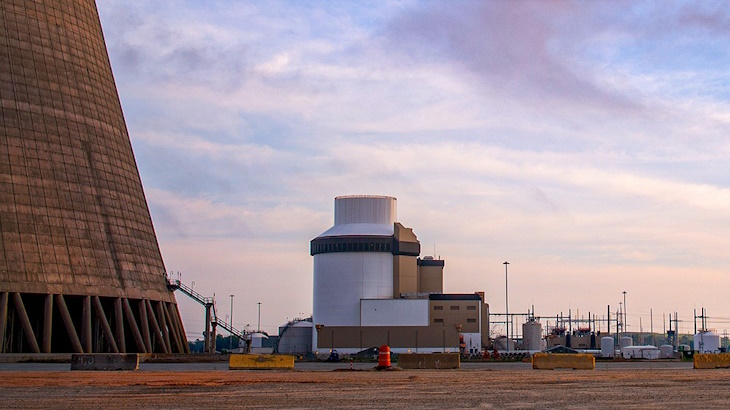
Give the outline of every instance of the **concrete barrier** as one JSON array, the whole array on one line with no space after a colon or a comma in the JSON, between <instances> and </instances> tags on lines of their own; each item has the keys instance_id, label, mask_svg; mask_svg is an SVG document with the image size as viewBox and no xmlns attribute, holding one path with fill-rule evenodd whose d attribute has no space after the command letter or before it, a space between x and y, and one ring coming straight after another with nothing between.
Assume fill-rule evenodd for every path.
<instances>
[{"instance_id":1,"label":"concrete barrier","mask_svg":"<svg viewBox=\"0 0 730 410\"><path fill-rule=\"evenodd\" d=\"M398 354L398 367L405 369L456 369L460 368L460 355L457 353L435 353L427 354L416 353L412 354Z\"/></svg>"},{"instance_id":2,"label":"concrete barrier","mask_svg":"<svg viewBox=\"0 0 730 410\"><path fill-rule=\"evenodd\" d=\"M95 354L73 354L71 357L71 370L100 370L104 371L117 370L138 370L139 366L139 354L109 354L97 353Z\"/></svg>"},{"instance_id":3,"label":"concrete barrier","mask_svg":"<svg viewBox=\"0 0 730 410\"><path fill-rule=\"evenodd\" d=\"M703 369L726 368L730 368L730 353L711 354L699 353L695 353L693 357L693 365L694 369Z\"/></svg>"},{"instance_id":4,"label":"concrete barrier","mask_svg":"<svg viewBox=\"0 0 730 410\"><path fill-rule=\"evenodd\" d=\"M532 365L533 369L544 369L549 370L565 368L566 369L589 370L595 370L595 356L588 354L562 354L536 353L532 357Z\"/></svg>"},{"instance_id":5,"label":"concrete barrier","mask_svg":"<svg viewBox=\"0 0 730 410\"><path fill-rule=\"evenodd\" d=\"M229 361L229 370L272 369L294 369L294 356L290 355L238 354L231 354Z\"/></svg>"}]
</instances>

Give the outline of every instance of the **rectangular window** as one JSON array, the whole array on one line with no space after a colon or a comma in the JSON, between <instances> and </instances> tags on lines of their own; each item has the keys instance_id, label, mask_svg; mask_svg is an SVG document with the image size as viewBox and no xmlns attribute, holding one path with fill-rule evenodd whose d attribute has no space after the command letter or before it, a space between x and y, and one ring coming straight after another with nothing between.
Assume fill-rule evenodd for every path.
<instances>
[{"instance_id":1,"label":"rectangular window","mask_svg":"<svg viewBox=\"0 0 730 410\"><path fill-rule=\"evenodd\" d=\"M434 307L433 305L433 310L443 310L443 306L439 305L435 305Z\"/></svg>"},{"instance_id":2,"label":"rectangular window","mask_svg":"<svg viewBox=\"0 0 730 410\"><path fill-rule=\"evenodd\" d=\"M472 305L470 305L465 308L468 310L476 310L476 306Z\"/></svg>"},{"instance_id":3,"label":"rectangular window","mask_svg":"<svg viewBox=\"0 0 730 410\"><path fill-rule=\"evenodd\" d=\"M467 321L467 323L476 323L476 319L472 318L468 318Z\"/></svg>"},{"instance_id":4,"label":"rectangular window","mask_svg":"<svg viewBox=\"0 0 730 410\"><path fill-rule=\"evenodd\" d=\"M458 306L450 306L450 310L458 310L461 308Z\"/></svg>"}]
</instances>

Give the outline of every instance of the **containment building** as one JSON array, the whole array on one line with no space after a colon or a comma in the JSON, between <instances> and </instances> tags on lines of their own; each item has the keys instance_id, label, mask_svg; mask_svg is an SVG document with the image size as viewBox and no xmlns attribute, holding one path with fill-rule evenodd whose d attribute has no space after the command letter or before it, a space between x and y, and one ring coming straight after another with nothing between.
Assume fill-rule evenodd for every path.
<instances>
[{"instance_id":1,"label":"containment building","mask_svg":"<svg viewBox=\"0 0 730 410\"><path fill-rule=\"evenodd\" d=\"M420 257L420 243L412 230L397 222L396 213L396 198L385 196L343 196L335 198L333 226L311 241L310 252L313 257L313 351L320 353L335 349L342 353L353 353L386 344L395 352L463 351L468 354L481 351L483 333L485 345L488 332L488 307L482 293L464 294L443 294L443 277L444 261L428 256Z\"/></svg>"},{"instance_id":2,"label":"containment building","mask_svg":"<svg viewBox=\"0 0 730 410\"><path fill-rule=\"evenodd\" d=\"M91 0L3 0L0 4L0 352L184 352L189 350L173 293L167 287L165 271L119 101L95 3Z\"/></svg>"}]
</instances>

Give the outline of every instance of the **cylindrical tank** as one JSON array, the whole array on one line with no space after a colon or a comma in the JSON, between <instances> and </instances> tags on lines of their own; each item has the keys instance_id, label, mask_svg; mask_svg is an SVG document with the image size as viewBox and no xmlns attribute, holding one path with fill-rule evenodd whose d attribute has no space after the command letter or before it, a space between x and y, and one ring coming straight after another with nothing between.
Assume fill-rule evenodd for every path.
<instances>
[{"instance_id":1,"label":"cylindrical tank","mask_svg":"<svg viewBox=\"0 0 730 410\"><path fill-rule=\"evenodd\" d=\"M694 350L703 353L713 353L720 352L720 336L712 332L706 331L701 331L694 335L693 339L694 343Z\"/></svg>"},{"instance_id":2,"label":"cylindrical tank","mask_svg":"<svg viewBox=\"0 0 730 410\"><path fill-rule=\"evenodd\" d=\"M534 320L531 320L523 324L523 346L524 350L541 350L542 328L541 323Z\"/></svg>"},{"instance_id":3,"label":"cylindrical tank","mask_svg":"<svg viewBox=\"0 0 730 410\"><path fill-rule=\"evenodd\" d=\"M660 346L660 358L664 359L667 358L674 358L674 349L672 345L665 344Z\"/></svg>"},{"instance_id":4,"label":"cylindrical tank","mask_svg":"<svg viewBox=\"0 0 730 410\"><path fill-rule=\"evenodd\" d=\"M619 338L619 347L621 351L625 347L633 346L633 339L630 337L626 336Z\"/></svg>"},{"instance_id":5,"label":"cylindrical tank","mask_svg":"<svg viewBox=\"0 0 730 410\"><path fill-rule=\"evenodd\" d=\"M387 196L342 196L335 198L334 226L312 240L313 270L313 321L314 325L333 326L360 326L360 299L384 299L393 297L393 246L394 224L396 216L396 198Z\"/></svg>"},{"instance_id":6,"label":"cylindrical tank","mask_svg":"<svg viewBox=\"0 0 730 410\"><path fill-rule=\"evenodd\" d=\"M614 357L615 353L614 338L609 336L605 336L600 339L601 345L601 357Z\"/></svg>"}]
</instances>

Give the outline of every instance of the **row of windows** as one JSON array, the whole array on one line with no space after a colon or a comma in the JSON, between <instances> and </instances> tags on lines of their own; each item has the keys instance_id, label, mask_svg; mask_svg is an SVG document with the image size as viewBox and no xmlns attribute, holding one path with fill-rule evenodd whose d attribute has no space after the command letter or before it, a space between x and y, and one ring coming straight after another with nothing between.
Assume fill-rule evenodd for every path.
<instances>
[{"instance_id":1,"label":"row of windows","mask_svg":"<svg viewBox=\"0 0 730 410\"><path fill-rule=\"evenodd\" d=\"M351 243L332 243L312 244L312 254L336 252L391 252L391 243L376 242L362 243Z\"/></svg>"},{"instance_id":2,"label":"row of windows","mask_svg":"<svg viewBox=\"0 0 730 410\"><path fill-rule=\"evenodd\" d=\"M474 318L468 318L466 319L467 323L476 323L476 319ZM439 318L435 318L437 319L434 319L434 323L444 323L444 319Z\"/></svg>"},{"instance_id":3,"label":"row of windows","mask_svg":"<svg viewBox=\"0 0 730 410\"><path fill-rule=\"evenodd\" d=\"M433 310L443 310L444 307L441 305L434 305L433 308ZM476 310L476 306L474 305L467 305L466 308L466 310ZM460 310L460 306L456 305L452 305L451 307L450 305L450 310Z\"/></svg>"}]
</instances>

